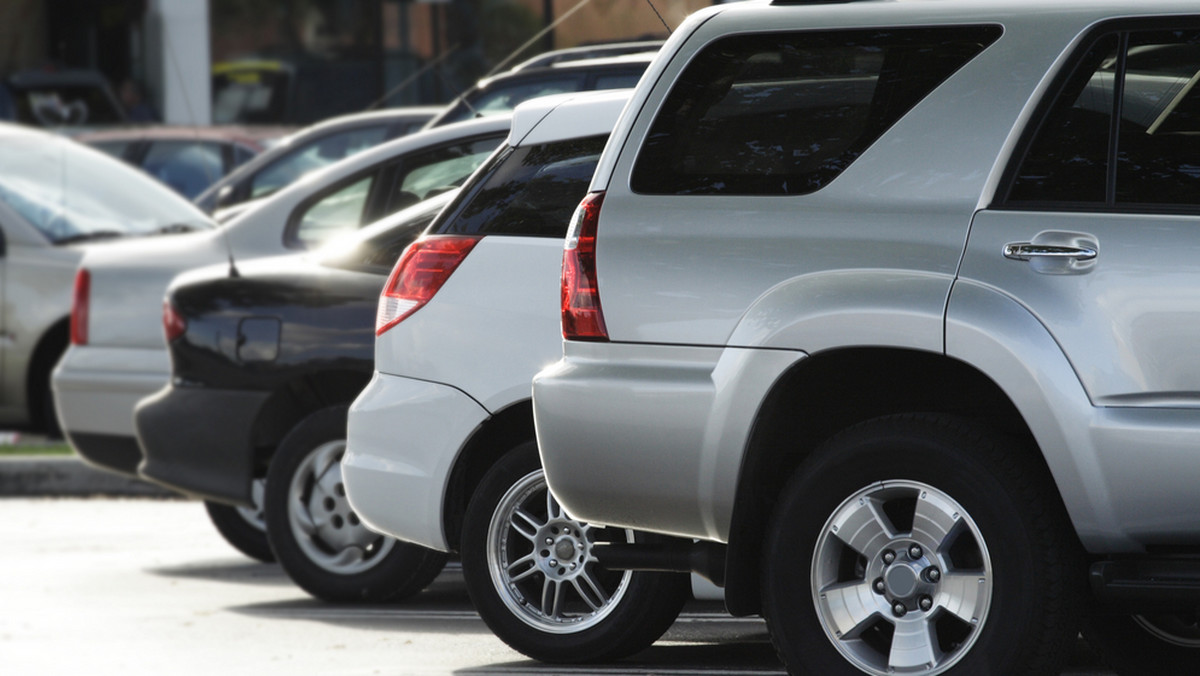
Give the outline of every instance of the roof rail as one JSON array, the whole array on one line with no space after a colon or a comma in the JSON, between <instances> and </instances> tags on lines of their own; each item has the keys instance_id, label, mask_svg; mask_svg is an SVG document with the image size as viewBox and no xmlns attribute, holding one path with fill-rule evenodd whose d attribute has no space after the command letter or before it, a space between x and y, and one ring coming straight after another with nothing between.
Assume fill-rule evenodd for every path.
<instances>
[{"instance_id":1,"label":"roof rail","mask_svg":"<svg viewBox=\"0 0 1200 676\"><path fill-rule=\"evenodd\" d=\"M860 2L866 0L772 0L771 4L776 5L816 5L839 4L849 4L855 2Z\"/></svg>"}]
</instances>

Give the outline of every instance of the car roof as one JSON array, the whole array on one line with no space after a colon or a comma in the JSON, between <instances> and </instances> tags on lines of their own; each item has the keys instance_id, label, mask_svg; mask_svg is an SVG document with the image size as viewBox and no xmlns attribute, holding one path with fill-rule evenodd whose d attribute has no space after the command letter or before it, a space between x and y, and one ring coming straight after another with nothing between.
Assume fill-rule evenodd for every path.
<instances>
[{"instance_id":1,"label":"car roof","mask_svg":"<svg viewBox=\"0 0 1200 676\"><path fill-rule=\"evenodd\" d=\"M519 104L513 113L513 120L507 144L514 147L546 143L611 133L618 117L630 98L633 90L621 89L570 93L541 97Z\"/></svg>"}]
</instances>

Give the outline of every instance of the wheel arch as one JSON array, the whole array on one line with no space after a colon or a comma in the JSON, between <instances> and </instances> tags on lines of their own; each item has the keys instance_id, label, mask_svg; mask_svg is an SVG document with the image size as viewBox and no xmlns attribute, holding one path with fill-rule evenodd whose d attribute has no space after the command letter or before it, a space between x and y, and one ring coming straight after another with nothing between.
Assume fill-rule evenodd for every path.
<instances>
[{"instance_id":1,"label":"wheel arch","mask_svg":"<svg viewBox=\"0 0 1200 676\"><path fill-rule=\"evenodd\" d=\"M979 421L1018 440L1050 474L1028 426L1009 397L991 378L966 363L935 352L895 348L845 348L816 353L794 365L779 378L764 399L750 433L740 471L730 530L726 567L726 605L735 616L760 613L760 555L768 521L782 489L797 467L820 443L838 431L868 419L900 413L943 412Z\"/></svg>"},{"instance_id":2,"label":"wheel arch","mask_svg":"<svg viewBox=\"0 0 1200 676\"><path fill-rule=\"evenodd\" d=\"M250 430L249 441L254 457L254 471L256 476L264 473L277 445L292 428L311 413L324 408L337 405L349 405L366 386L370 379L370 373L348 369L334 369L303 374L288 380L277 386L261 407Z\"/></svg>"},{"instance_id":3,"label":"wheel arch","mask_svg":"<svg viewBox=\"0 0 1200 676\"><path fill-rule=\"evenodd\" d=\"M463 521L469 501L488 470L507 452L519 444L535 438L532 403L529 398L508 405L491 416L480 425L463 445L449 474L443 498L442 523L447 545L453 550L459 550Z\"/></svg>"},{"instance_id":4,"label":"wheel arch","mask_svg":"<svg viewBox=\"0 0 1200 676\"><path fill-rule=\"evenodd\" d=\"M46 429L48 420L56 413L52 410L45 410L47 401L45 395L51 389L50 378L51 373L69 345L70 340L69 317L64 316L53 322L39 338L33 351L25 375L26 404L31 422L40 428Z\"/></svg>"}]
</instances>

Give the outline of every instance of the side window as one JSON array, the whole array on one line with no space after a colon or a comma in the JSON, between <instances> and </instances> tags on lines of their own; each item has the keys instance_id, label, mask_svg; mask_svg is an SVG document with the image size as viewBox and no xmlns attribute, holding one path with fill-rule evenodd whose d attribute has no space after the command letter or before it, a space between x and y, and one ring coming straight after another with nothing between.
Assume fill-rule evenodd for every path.
<instances>
[{"instance_id":1,"label":"side window","mask_svg":"<svg viewBox=\"0 0 1200 676\"><path fill-rule=\"evenodd\" d=\"M262 170L251 179L249 198L255 199L269 195L290 184L305 174L385 141L386 124L334 133L311 142L294 150L290 153Z\"/></svg>"},{"instance_id":2,"label":"side window","mask_svg":"<svg viewBox=\"0 0 1200 676\"><path fill-rule=\"evenodd\" d=\"M231 145L232 157L230 171L240 166L251 159L256 156L256 153L249 149L237 144Z\"/></svg>"},{"instance_id":3,"label":"side window","mask_svg":"<svg viewBox=\"0 0 1200 676\"><path fill-rule=\"evenodd\" d=\"M334 235L357 229L361 224L368 196L377 174L373 173L335 190L309 205L298 218L291 239L293 244L302 248L311 248L327 240Z\"/></svg>"},{"instance_id":4,"label":"side window","mask_svg":"<svg viewBox=\"0 0 1200 676\"><path fill-rule=\"evenodd\" d=\"M1200 204L1200 86L1200 31L1139 31L1111 33L1098 38L1075 68L1050 106L1010 181L1006 202L1013 206L1096 208L1144 205L1176 206Z\"/></svg>"},{"instance_id":5,"label":"side window","mask_svg":"<svg viewBox=\"0 0 1200 676\"><path fill-rule=\"evenodd\" d=\"M608 136L601 136L523 147L505 155L478 189L460 198L459 202L446 210L448 217L433 229L440 234L470 234L535 236L561 238L565 236L572 213L585 194Z\"/></svg>"},{"instance_id":6,"label":"side window","mask_svg":"<svg viewBox=\"0 0 1200 676\"><path fill-rule=\"evenodd\" d=\"M415 204L439 193L459 186L491 153L503 141L502 137L486 139L455 144L408 157L397 167L393 180L391 193L382 203L383 212L372 214L372 218L378 218Z\"/></svg>"},{"instance_id":7,"label":"side window","mask_svg":"<svg viewBox=\"0 0 1200 676\"><path fill-rule=\"evenodd\" d=\"M142 161L142 167L145 171L190 199L201 193L207 187L224 175L224 162L220 145L208 142L174 141L154 141Z\"/></svg>"},{"instance_id":8,"label":"side window","mask_svg":"<svg viewBox=\"0 0 1200 676\"><path fill-rule=\"evenodd\" d=\"M642 72L637 72L602 74L597 76L594 83L594 89L598 90L619 89L630 88L635 87L641 78Z\"/></svg>"},{"instance_id":9,"label":"side window","mask_svg":"<svg viewBox=\"0 0 1200 676\"><path fill-rule=\"evenodd\" d=\"M88 143L88 145L113 157L119 159L124 159L128 150L133 143L132 141L104 141Z\"/></svg>"},{"instance_id":10,"label":"side window","mask_svg":"<svg viewBox=\"0 0 1200 676\"><path fill-rule=\"evenodd\" d=\"M828 184L901 117L1002 33L997 26L959 26L936 28L778 33L729 36L713 42L701 51L675 81L652 124L632 172L633 191L646 194L711 194L782 195L811 193Z\"/></svg>"}]
</instances>

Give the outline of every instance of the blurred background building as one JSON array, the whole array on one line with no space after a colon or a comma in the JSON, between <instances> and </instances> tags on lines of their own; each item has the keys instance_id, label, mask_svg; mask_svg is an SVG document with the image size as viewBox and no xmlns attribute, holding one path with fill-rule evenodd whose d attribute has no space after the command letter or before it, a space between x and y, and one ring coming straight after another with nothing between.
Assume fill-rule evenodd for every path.
<instances>
[{"instance_id":1,"label":"blurred background building","mask_svg":"<svg viewBox=\"0 0 1200 676\"><path fill-rule=\"evenodd\" d=\"M271 0L3 0L0 4L0 80L33 74L90 72L100 74L135 119L152 119L175 124L204 124L234 122L305 124L337 114L379 107L447 102L499 65L510 65L549 49L636 39L663 39L688 14L713 0Z\"/></svg>"}]
</instances>

